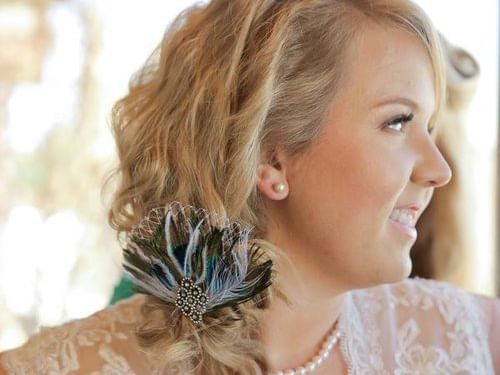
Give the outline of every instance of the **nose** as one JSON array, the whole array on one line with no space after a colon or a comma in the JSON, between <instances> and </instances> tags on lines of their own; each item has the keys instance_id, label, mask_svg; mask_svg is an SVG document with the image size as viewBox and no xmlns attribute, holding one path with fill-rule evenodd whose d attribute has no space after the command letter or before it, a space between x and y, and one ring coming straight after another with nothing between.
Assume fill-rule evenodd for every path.
<instances>
[{"instance_id":1,"label":"nose","mask_svg":"<svg viewBox=\"0 0 500 375\"><path fill-rule=\"evenodd\" d=\"M452 177L452 172L449 165L435 143L430 136L420 143L419 157L412 174L412 181L422 186L438 188L443 186L449 183Z\"/></svg>"}]
</instances>

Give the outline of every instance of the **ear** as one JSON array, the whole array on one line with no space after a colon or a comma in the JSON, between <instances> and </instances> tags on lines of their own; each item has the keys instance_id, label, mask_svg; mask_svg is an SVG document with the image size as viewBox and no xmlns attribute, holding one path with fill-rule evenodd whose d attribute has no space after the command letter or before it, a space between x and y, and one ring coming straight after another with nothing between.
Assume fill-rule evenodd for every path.
<instances>
[{"instance_id":1,"label":"ear","mask_svg":"<svg viewBox=\"0 0 500 375\"><path fill-rule=\"evenodd\" d=\"M268 198L274 200L281 200L287 198L289 189L286 177L286 171L281 154L275 154L270 161L261 163L258 168L256 185L260 192Z\"/></svg>"}]
</instances>

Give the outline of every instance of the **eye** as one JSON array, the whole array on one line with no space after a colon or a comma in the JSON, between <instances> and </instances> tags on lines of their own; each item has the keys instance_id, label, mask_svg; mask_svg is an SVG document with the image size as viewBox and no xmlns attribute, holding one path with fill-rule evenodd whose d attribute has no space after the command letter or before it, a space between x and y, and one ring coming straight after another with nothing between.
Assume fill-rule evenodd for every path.
<instances>
[{"instance_id":1,"label":"eye","mask_svg":"<svg viewBox=\"0 0 500 375\"><path fill-rule=\"evenodd\" d=\"M414 116L412 112L408 114L404 114L397 117L391 120L386 123L386 127L395 127L398 133L399 132L404 133L404 129L403 128L405 127L406 123L412 120ZM399 130L397 130L397 129L401 129Z\"/></svg>"}]
</instances>

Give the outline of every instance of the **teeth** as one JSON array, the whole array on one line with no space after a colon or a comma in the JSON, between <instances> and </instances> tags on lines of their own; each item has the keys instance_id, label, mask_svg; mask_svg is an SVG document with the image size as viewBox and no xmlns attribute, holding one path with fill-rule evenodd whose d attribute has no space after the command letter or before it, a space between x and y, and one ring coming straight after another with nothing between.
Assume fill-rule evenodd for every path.
<instances>
[{"instance_id":1,"label":"teeth","mask_svg":"<svg viewBox=\"0 0 500 375\"><path fill-rule=\"evenodd\" d=\"M413 216L413 212L410 210L395 209L391 214L390 217L391 219L399 222L405 225L410 226L414 226L413 222L414 220Z\"/></svg>"}]
</instances>

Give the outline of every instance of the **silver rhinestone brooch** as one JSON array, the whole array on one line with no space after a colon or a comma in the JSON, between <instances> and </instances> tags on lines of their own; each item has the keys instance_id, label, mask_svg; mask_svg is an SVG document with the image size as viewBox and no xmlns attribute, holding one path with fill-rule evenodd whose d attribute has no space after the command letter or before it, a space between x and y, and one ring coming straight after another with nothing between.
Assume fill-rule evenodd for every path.
<instances>
[{"instance_id":1,"label":"silver rhinestone brooch","mask_svg":"<svg viewBox=\"0 0 500 375\"><path fill-rule=\"evenodd\" d=\"M185 316L189 317L191 321L197 324L201 322L202 316L206 311L206 305L209 297L203 291L201 287L195 284L191 278L182 278L181 284L176 293L177 293L176 305Z\"/></svg>"}]
</instances>

